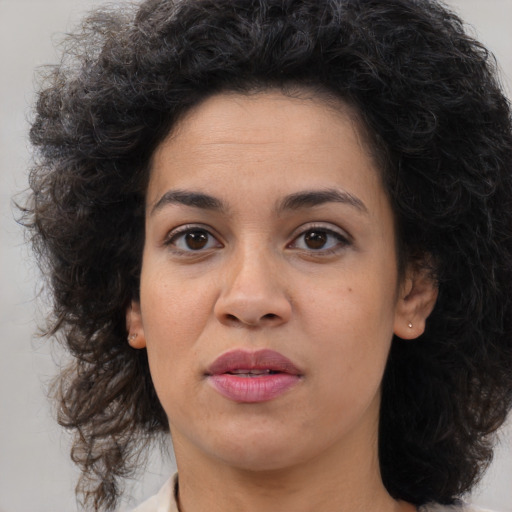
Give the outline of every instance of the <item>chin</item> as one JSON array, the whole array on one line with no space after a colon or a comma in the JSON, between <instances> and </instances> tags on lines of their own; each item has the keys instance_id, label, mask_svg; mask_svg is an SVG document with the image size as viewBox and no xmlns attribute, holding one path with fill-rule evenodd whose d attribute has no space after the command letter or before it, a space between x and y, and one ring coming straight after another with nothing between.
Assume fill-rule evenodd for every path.
<instances>
[{"instance_id":1,"label":"chin","mask_svg":"<svg viewBox=\"0 0 512 512\"><path fill-rule=\"evenodd\" d=\"M252 431L246 428L235 433L231 432L216 443L210 446L210 452L218 459L222 460L224 464L241 470L262 472L277 471L291 467L304 461L315 455L306 452L314 452L314 446L307 450L308 443L304 439L298 440L297 436L290 432L289 428L282 432L275 429Z\"/></svg>"},{"instance_id":2,"label":"chin","mask_svg":"<svg viewBox=\"0 0 512 512\"><path fill-rule=\"evenodd\" d=\"M284 458L281 451L277 452L265 449L263 446L252 451L237 452L237 454L222 454L221 458L224 464L240 471L264 473L281 471L297 465L301 462L301 458L295 457L288 452Z\"/></svg>"}]
</instances>

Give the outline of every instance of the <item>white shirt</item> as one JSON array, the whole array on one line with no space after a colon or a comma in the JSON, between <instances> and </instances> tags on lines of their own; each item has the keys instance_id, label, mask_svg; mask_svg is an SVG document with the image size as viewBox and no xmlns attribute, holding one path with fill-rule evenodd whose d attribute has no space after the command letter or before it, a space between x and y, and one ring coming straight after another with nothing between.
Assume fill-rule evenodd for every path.
<instances>
[{"instance_id":1,"label":"white shirt","mask_svg":"<svg viewBox=\"0 0 512 512\"><path fill-rule=\"evenodd\" d=\"M131 512L179 512L176 499L177 479L177 472L172 478L167 481L157 494L151 497L138 506ZM435 504L420 506L417 512L493 512L489 510L482 509L469 505L451 506L447 506Z\"/></svg>"}]
</instances>

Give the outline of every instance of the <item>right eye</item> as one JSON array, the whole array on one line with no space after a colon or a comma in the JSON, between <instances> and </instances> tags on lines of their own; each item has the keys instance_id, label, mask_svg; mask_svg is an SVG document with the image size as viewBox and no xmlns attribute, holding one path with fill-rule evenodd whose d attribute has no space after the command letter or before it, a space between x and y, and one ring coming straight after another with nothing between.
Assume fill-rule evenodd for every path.
<instances>
[{"instance_id":1,"label":"right eye","mask_svg":"<svg viewBox=\"0 0 512 512\"><path fill-rule=\"evenodd\" d=\"M221 247L222 245L209 231L203 228L195 227L186 227L176 232L171 233L166 241L166 245L171 246L179 251L186 252L198 252Z\"/></svg>"}]
</instances>

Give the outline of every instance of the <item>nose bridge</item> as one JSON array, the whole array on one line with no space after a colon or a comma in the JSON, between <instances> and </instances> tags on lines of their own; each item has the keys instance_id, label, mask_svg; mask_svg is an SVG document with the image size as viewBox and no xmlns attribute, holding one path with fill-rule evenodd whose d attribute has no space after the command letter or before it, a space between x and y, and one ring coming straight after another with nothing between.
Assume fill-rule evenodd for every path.
<instances>
[{"instance_id":1,"label":"nose bridge","mask_svg":"<svg viewBox=\"0 0 512 512\"><path fill-rule=\"evenodd\" d=\"M260 284L262 288L269 285L273 277L272 267L275 263L273 264L269 249L262 247L263 244L259 243L255 240L250 240L241 246L234 256L234 258L231 278L233 291L239 290L243 293L246 286L253 287Z\"/></svg>"},{"instance_id":2,"label":"nose bridge","mask_svg":"<svg viewBox=\"0 0 512 512\"><path fill-rule=\"evenodd\" d=\"M278 276L279 272L278 263L278 256L266 245L253 239L247 241L234 250L232 257L227 260L220 294L215 308L217 317L224 322L235 322L250 325L266 324L271 323L276 324L288 321L291 311L291 305L286 292Z\"/></svg>"}]
</instances>

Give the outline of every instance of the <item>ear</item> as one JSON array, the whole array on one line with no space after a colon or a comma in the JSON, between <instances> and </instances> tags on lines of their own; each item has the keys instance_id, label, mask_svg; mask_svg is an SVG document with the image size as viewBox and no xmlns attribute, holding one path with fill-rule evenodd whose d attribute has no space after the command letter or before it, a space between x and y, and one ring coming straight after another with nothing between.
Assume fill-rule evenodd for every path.
<instances>
[{"instance_id":1,"label":"ear","mask_svg":"<svg viewBox=\"0 0 512 512\"><path fill-rule=\"evenodd\" d=\"M395 311L394 334L400 338L409 340L417 338L424 332L425 328L426 320L434 308L438 294L437 284L432 275L430 268L423 266L410 264L400 290Z\"/></svg>"},{"instance_id":2,"label":"ear","mask_svg":"<svg viewBox=\"0 0 512 512\"><path fill-rule=\"evenodd\" d=\"M142 321L140 302L132 300L126 311L126 326L128 334L128 342L131 347L135 349L141 349L146 347L146 343Z\"/></svg>"}]
</instances>

